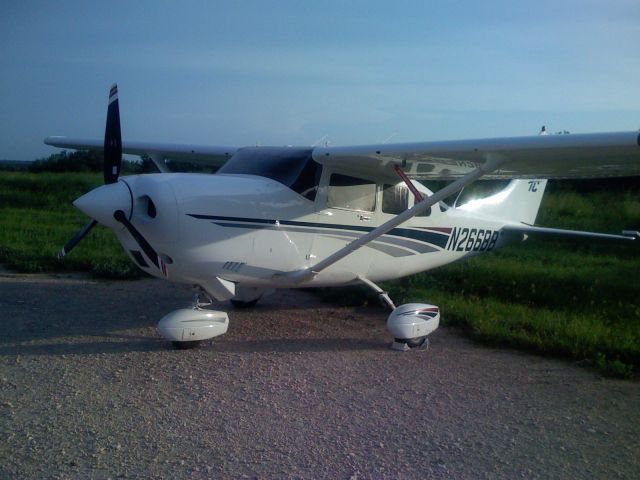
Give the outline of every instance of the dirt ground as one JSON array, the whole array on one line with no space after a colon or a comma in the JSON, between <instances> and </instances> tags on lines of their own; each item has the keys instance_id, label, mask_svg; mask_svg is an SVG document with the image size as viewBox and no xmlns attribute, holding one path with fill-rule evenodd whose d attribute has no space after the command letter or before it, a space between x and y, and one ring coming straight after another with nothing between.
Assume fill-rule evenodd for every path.
<instances>
[{"instance_id":1,"label":"dirt ground","mask_svg":"<svg viewBox=\"0 0 640 480\"><path fill-rule=\"evenodd\" d=\"M453 329L441 328L431 336L431 349L400 353L389 349L391 339L385 329L386 312L381 308L344 308L323 304L310 292L284 291L267 298L253 310L231 310L229 303L215 306L231 313L229 333L194 350L178 351L160 337L154 325L166 313L189 304L190 288L156 280L106 282L74 277L0 275L0 478L406 478L503 479L524 478L640 479L640 384L635 381L604 380L592 371L561 361L474 345Z\"/></svg>"}]
</instances>

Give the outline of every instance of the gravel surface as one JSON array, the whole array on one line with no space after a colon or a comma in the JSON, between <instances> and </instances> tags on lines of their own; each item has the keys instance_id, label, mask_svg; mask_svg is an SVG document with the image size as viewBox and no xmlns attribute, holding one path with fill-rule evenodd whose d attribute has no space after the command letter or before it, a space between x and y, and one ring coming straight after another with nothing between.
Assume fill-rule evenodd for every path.
<instances>
[{"instance_id":1,"label":"gravel surface","mask_svg":"<svg viewBox=\"0 0 640 480\"><path fill-rule=\"evenodd\" d=\"M565 478L640 479L640 383L631 381L604 380L593 372L562 361L476 346L453 329L441 328L432 335L431 349L402 353L390 350L383 308L341 308L322 303L309 292L284 291L267 298L253 310L231 310L229 333L195 350L176 351L160 337L154 325L166 312L188 305L191 289L156 280L128 282L99 282L86 279L0 274L0 478L357 478ZM228 303L216 308L230 310Z\"/></svg>"}]
</instances>

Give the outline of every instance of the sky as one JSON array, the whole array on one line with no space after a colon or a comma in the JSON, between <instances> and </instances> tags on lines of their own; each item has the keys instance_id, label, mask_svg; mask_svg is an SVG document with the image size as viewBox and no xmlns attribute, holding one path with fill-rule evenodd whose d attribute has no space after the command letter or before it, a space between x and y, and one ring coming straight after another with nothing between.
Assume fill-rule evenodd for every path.
<instances>
[{"instance_id":1,"label":"sky","mask_svg":"<svg viewBox=\"0 0 640 480\"><path fill-rule=\"evenodd\" d=\"M123 139L216 145L346 145L530 135L546 125L551 132L567 130L573 133L637 130L640 126L640 4L639 0L431 1L333 1L108 1L25 1L4 3L0 17L0 126L0 159L31 160L59 151L42 143L45 136L62 135L79 138L103 138L109 87L118 82Z\"/></svg>"}]
</instances>

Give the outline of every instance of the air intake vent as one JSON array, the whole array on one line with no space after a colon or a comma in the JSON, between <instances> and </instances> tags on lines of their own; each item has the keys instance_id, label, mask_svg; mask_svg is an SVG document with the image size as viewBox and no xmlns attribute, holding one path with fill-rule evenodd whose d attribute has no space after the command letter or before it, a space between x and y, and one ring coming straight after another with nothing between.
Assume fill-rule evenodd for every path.
<instances>
[{"instance_id":1,"label":"air intake vent","mask_svg":"<svg viewBox=\"0 0 640 480\"><path fill-rule=\"evenodd\" d=\"M225 262L222 269L233 272L237 272L246 264L243 262Z\"/></svg>"}]
</instances>

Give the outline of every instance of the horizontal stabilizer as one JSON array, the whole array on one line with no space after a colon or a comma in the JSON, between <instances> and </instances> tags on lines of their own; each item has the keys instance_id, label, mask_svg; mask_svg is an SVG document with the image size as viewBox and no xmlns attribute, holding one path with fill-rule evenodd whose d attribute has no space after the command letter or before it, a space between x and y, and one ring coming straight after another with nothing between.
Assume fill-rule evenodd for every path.
<instances>
[{"instance_id":1,"label":"horizontal stabilizer","mask_svg":"<svg viewBox=\"0 0 640 480\"><path fill-rule=\"evenodd\" d=\"M555 237L559 239L563 239L575 241L593 241L598 242L602 241L609 242L629 242L640 241L640 232L624 230L621 235L569 230L523 225L507 225L502 229L504 232L517 233L528 235L542 235Z\"/></svg>"}]
</instances>

